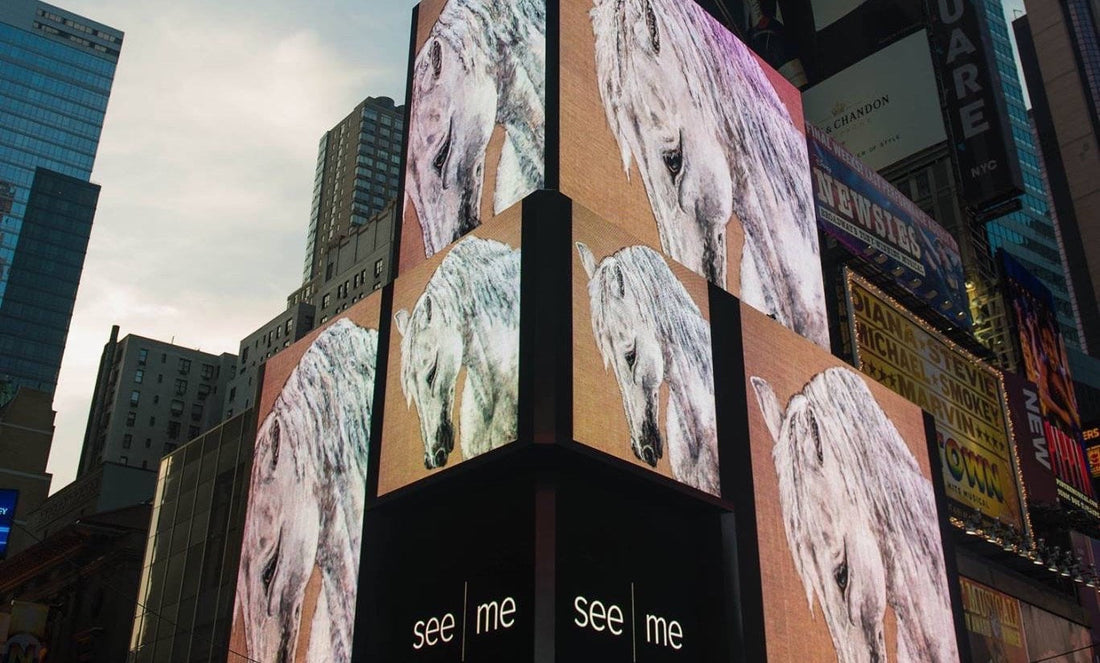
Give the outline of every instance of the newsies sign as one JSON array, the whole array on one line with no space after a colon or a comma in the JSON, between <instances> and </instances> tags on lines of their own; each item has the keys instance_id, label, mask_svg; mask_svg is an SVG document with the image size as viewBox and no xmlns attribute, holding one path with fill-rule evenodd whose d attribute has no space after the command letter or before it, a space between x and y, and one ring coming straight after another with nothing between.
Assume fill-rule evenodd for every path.
<instances>
[{"instance_id":1,"label":"newsies sign","mask_svg":"<svg viewBox=\"0 0 1100 663\"><path fill-rule=\"evenodd\" d=\"M997 70L992 60L993 50L986 28L975 4L967 0L928 0L933 58L939 72L941 93L953 142L953 153L962 186L963 198L968 206L977 209L988 207L1022 192L1022 180L1014 145L1010 139L1009 119Z\"/></svg>"}]
</instances>

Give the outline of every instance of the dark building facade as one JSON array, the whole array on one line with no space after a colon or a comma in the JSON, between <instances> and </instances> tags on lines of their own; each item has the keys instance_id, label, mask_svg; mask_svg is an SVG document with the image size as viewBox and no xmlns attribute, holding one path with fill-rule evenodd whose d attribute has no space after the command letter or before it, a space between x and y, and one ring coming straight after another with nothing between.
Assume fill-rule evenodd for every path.
<instances>
[{"instance_id":1,"label":"dark building facade","mask_svg":"<svg viewBox=\"0 0 1100 663\"><path fill-rule=\"evenodd\" d=\"M26 386L50 393L54 391L100 187L89 183L123 35L119 31L47 4L30 0L12 0L0 6L0 111L5 119L0 129L0 379L9 386L0 399L13 396L15 387Z\"/></svg>"}]
</instances>

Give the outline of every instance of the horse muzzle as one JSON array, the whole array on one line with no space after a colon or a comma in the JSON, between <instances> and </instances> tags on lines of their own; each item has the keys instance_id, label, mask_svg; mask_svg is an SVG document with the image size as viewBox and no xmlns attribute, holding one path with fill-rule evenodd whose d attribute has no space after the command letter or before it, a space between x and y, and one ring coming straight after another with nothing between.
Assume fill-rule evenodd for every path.
<instances>
[{"instance_id":1,"label":"horse muzzle","mask_svg":"<svg viewBox=\"0 0 1100 663\"><path fill-rule=\"evenodd\" d=\"M662 440L654 419L647 417L646 421L643 425L643 429L640 438L633 440L632 447L636 456L651 467L655 467L663 455L663 447Z\"/></svg>"},{"instance_id":2,"label":"horse muzzle","mask_svg":"<svg viewBox=\"0 0 1100 663\"><path fill-rule=\"evenodd\" d=\"M425 455L425 466L428 470L442 467L446 464L450 453L453 449L454 443L453 427L450 422L445 420L441 425L437 437L437 444L432 448L427 449Z\"/></svg>"}]
</instances>

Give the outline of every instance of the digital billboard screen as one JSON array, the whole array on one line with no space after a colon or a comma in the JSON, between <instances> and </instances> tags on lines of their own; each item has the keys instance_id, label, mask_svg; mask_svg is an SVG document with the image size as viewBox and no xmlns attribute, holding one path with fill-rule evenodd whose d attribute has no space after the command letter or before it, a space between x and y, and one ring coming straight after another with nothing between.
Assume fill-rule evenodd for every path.
<instances>
[{"instance_id":1,"label":"digital billboard screen","mask_svg":"<svg viewBox=\"0 0 1100 663\"><path fill-rule=\"evenodd\" d=\"M922 29L880 50L808 89L803 94L806 120L820 128L872 169L879 170L924 149L945 141L946 137L928 40Z\"/></svg>"},{"instance_id":2,"label":"digital billboard screen","mask_svg":"<svg viewBox=\"0 0 1100 663\"><path fill-rule=\"evenodd\" d=\"M546 5L544 0L424 0L418 6L409 94L409 116L399 263L399 274L407 271L480 225L491 220L530 193L543 187L545 166Z\"/></svg>"},{"instance_id":3,"label":"digital billboard screen","mask_svg":"<svg viewBox=\"0 0 1100 663\"><path fill-rule=\"evenodd\" d=\"M353 633L377 356L381 293L374 294L267 361L258 406L258 426L248 495L230 645L232 649L254 660L291 662L311 660L350 661Z\"/></svg>"},{"instance_id":4,"label":"digital billboard screen","mask_svg":"<svg viewBox=\"0 0 1100 663\"><path fill-rule=\"evenodd\" d=\"M979 583L960 577L961 593L965 618L973 661L994 661L1000 663L1030 663L1023 628L1020 603L1017 599Z\"/></svg>"},{"instance_id":5,"label":"digital billboard screen","mask_svg":"<svg viewBox=\"0 0 1100 663\"><path fill-rule=\"evenodd\" d=\"M767 660L957 661L959 657L951 595L929 456L928 434L922 410L832 355L805 342L761 314L742 305L743 351Z\"/></svg>"},{"instance_id":6,"label":"digital billboard screen","mask_svg":"<svg viewBox=\"0 0 1100 663\"><path fill-rule=\"evenodd\" d=\"M19 491L14 489L0 489L0 559L4 558L6 554L12 528L14 524L15 510L18 501Z\"/></svg>"},{"instance_id":7,"label":"digital billboard screen","mask_svg":"<svg viewBox=\"0 0 1100 663\"><path fill-rule=\"evenodd\" d=\"M1050 444L1045 434L1037 387L1023 377L1007 371L1002 374L1015 439L1020 470L1029 505L1055 506L1066 489L1059 489L1060 480L1056 478L1051 460Z\"/></svg>"},{"instance_id":8,"label":"digital billboard screen","mask_svg":"<svg viewBox=\"0 0 1100 663\"><path fill-rule=\"evenodd\" d=\"M714 378L707 280L574 204L573 307L574 440L713 495L720 496L718 445L715 412Z\"/></svg>"},{"instance_id":9,"label":"digital billboard screen","mask_svg":"<svg viewBox=\"0 0 1100 663\"><path fill-rule=\"evenodd\" d=\"M991 520L998 520L1024 532L1024 522L1017 478L1014 446L1008 432L1003 389L999 374L944 338L864 280L849 272L848 285L848 307L857 363L860 370L929 412L934 417L943 470L944 486L956 516L966 520L977 510Z\"/></svg>"},{"instance_id":10,"label":"digital billboard screen","mask_svg":"<svg viewBox=\"0 0 1100 663\"><path fill-rule=\"evenodd\" d=\"M800 95L789 83L692 0L650 0L646 2L563 0L560 5L561 40L560 109L560 191L581 205L718 286L777 319L820 346L829 348L828 327Z\"/></svg>"},{"instance_id":11,"label":"digital billboard screen","mask_svg":"<svg viewBox=\"0 0 1100 663\"><path fill-rule=\"evenodd\" d=\"M1008 303L1016 324L1019 353L1027 379L1037 387L1041 419L1037 420L1046 439L1053 471L1059 482L1059 497L1069 505L1082 509L1094 517L1100 516L1085 451L1081 421L1078 411L1074 385L1064 342L1056 317L1053 296L1047 288L1004 249L998 252Z\"/></svg>"},{"instance_id":12,"label":"digital billboard screen","mask_svg":"<svg viewBox=\"0 0 1100 663\"><path fill-rule=\"evenodd\" d=\"M518 399L521 239L520 207L515 206L398 278L393 284L393 318L377 490L380 496L516 440Z\"/></svg>"},{"instance_id":13,"label":"digital billboard screen","mask_svg":"<svg viewBox=\"0 0 1100 663\"><path fill-rule=\"evenodd\" d=\"M821 129L808 123L807 132L819 228L834 238L857 257L892 277L899 286L930 306L953 325L969 327L971 321L964 272L957 242L948 232L900 192Z\"/></svg>"}]
</instances>

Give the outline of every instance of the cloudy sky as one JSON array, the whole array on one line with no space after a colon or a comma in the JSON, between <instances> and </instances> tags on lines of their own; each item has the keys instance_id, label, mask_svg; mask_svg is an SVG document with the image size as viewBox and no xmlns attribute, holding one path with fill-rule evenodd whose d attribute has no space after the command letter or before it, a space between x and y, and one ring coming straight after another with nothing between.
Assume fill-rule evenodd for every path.
<instances>
[{"instance_id":1,"label":"cloudy sky","mask_svg":"<svg viewBox=\"0 0 1100 663\"><path fill-rule=\"evenodd\" d=\"M55 0L55 4L126 32L92 180L103 186L54 403L58 418L49 465L55 491L74 479L99 358L114 323L122 335L133 333L215 353L237 351L239 340L285 308L285 296L300 284L317 146L322 133L345 117L365 96L387 95L403 103L412 0L273 0L263 3L198 0Z\"/></svg>"}]
</instances>

